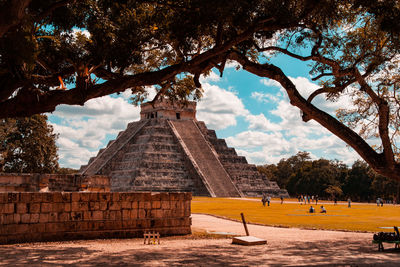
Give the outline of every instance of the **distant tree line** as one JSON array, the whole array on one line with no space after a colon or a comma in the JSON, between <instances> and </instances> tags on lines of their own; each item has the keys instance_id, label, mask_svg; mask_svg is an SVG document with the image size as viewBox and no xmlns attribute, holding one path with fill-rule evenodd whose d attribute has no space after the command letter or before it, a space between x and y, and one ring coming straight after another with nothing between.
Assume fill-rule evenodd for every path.
<instances>
[{"instance_id":1,"label":"distant tree line","mask_svg":"<svg viewBox=\"0 0 400 267\"><path fill-rule=\"evenodd\" d=\"M263 173L272 181L276 181L281 188L285 188L291 196L304 195L317 195L321 198L328 199L346 199L349 197L354 201L374 201L379 197L388 200L394 200L399 201L399 197L400 183L378 174L363 161L358 160L350 167L340 161L323 159L311 160L309 152L298 152L297 154L287 159L282 159L276 164L265 165L257 167L259 171Z\"/></svg>"}]
</instances>

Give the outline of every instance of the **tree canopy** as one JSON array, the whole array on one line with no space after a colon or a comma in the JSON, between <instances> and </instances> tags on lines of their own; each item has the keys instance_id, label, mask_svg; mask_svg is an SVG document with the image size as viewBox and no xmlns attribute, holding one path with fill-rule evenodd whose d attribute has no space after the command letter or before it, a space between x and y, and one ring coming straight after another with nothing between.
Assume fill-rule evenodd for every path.
<instances>
[{"instance_id":1,"label":"tree canopy","mask_svg":"<svg viewBox=\"0 0 400 267\"><path fill-rule=\"evenodd\" d=\"M12 119L0 119L0 172L35 173L55 173L58 169L58 159L56 141L57 135L53 133L53 127L47 124L47 117L44 115L34 115L30 117Z\"/></svg>"},{"instance_id":2,"label":"tree canopy","mask_svg":"<svg viewBox=\"0 0 400 267\"><path fill-rule=\"evenodd\" d=\"M272 180L276 181L281 188L286 188L291 196L302 195L318 195L319 197L332 199L345 200L349 197L353 200L362 201L374 201L379 197L389 200L399 200L400 188L400 182L385 177L376 173L364 162L358 160L350 167L338 161L322 159L311 160L309 153L305 152L300 152L286 159L281 159L279 163L261 166L257 167L260 172L265 174Z\"/></svg>"},{"instance_id":3,"label":"tree canopy","mask_svg":"<svg viewBox=\"0 0 400 267\"><path fill-rule=\"evenodd\" d=\"M0 8L0 117L28 116L33 114L53 111L58 104L83 104L90 99L130 89L135 99L140 99L146 92L146 86L159 85L159 93L177 98L184 98L191 94L196 98L201 96L200 75L216 67L222 75L227 61L237 62L245 70L259 76L275 80L286 90L290 103L301 110L301 118L305 121L314 120L347 143L371 166L379 173L391 178L400 180L399 150L398 146L400 117L398 92L400 79L399 62L400 2L395 0L379 1L365 0L251 0L247 1L231 0L210 1L206 0L153 1L61 0L56 1L44 0L1 0ZM311 63L310 75L321 86L307 97L303 96L282 69L267 60L278 53ZM323 95L327 101L334 101L346 94L352 97L355 108L343 107L333 116L318 108L313 101L316 96ZM178 73L185 76L184 82L176 78Z\"/></svg>"}]
</instances>

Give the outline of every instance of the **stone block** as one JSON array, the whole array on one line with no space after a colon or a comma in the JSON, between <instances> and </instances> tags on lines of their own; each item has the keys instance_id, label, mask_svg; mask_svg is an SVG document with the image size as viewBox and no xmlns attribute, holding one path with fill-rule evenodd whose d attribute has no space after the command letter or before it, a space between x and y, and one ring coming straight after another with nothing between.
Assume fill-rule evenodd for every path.
<instances>
[{"instance_id":1,"label":"stone block","mask_svg":"<svg viewBox=\"0 0 400 267\"><path fill-rule=\"evenodd\" d=\"M22 214L27 213L28 211L27 204L25 203L18 203L14 204L16 205L16 212Z\"/></svg>"},{"instance_id":2,"label":"stone block","mask_svg":"<svg viewBox=\"0 0 400 267\"><path fill-rule=\"evenodd\" d=\"M130 219L132 219L133 220L138 218L138 210L136 209L132 209L134 210L130 210Z\"/></svg>"},{"instance_id":3,"label":"stone block","mask_svg":"<svg viewBox=\"0 0 400 267\"><path fill-rule=\"evenodd\" d=\"M152 210L151 212L152 218L162 218L164 214L163 215L163 210L159 209L155 209L157 210Z\"/></svg>"},{"instance_id":4,"label":"stone block","mask_svg":"<svg viewBox=\"0 0 400 267\"><path fill-rule=\"evenodd\" d=\"M20 202L25 203L30 203L31 201L31 195L33 194L29 193L20 193Z\"/></svg>"},{"instance_id":5,"label":"stone block","mask_svg":"<svg viewBox=\"0 0 400 267\"><path fill-rule=\"evenodd\" d=\"M64 203L65 202L71 202L71 193L67 192L62 192L61 195Z\"/></svg>"},{"instance_id":6,"label":"stone block","mask_svg":"<svg viewBox=\"0 0 400 267\"><path fill-rule=\"evenodd\" d=\"M53 211L56 212L64 212L65 208L65 203L61 202L56 202L58 203L53 203Z\"/></svg>"},{"instance_id":7,"label":"stone block","mask_svg":"<svg viewBox=\"0 0 400 267\"><path fill-rule=\"evenodd\" d=\"M100 202L99 203L99 209L102 211L108 210L108 202L102 201Z\"/></svg>"},{"instance_id":8,"label":"stone block","mask_svg":"<svg viewBox=\"0 0 400 267\"><path fill-rule=\"evenodd\" d=\"M56 221L62 222L69 221L70 219L70 213L66 212L60 212L62 213L58 213L58 220Z\"/></svg>"},{"instance_id":9,"label":"stone block","mask_svg":"<svg viewBox=\"0 0 400 267\"><path fill-rule=\"evenodd\" d=\"M143 199L144 197L143 201L151 201L152 199L151 193L142 193L143 195Z\"/></svg>"},{"instance_id":10,"label":"stone block","mask_svg":"<svg viewBox=\"0 0 400 267\"><path fill-rule=\"evenodd\" d=\"M138 217L139 219L143 219L146 218L147 213L145 209L138 209Z\"/></svg>"},{"instance_id":11,"label":"stone block","mask_svg":"<svg viewBox=\"0 0 400 267\"><path fill-rule=\"evenodd\" d=\"M39 217L40 217L38 213L33 213L35 214L29 214L31 215L30 218L30 222L28 223L38 223L39 221Z\"/></svg>"},{"instance_id":12,"label":"stone block","mask_svg":"<svg viewBox=\"0 0 400 267\"><path fill-rule=\"evenodd\" d=\"M144 209L151 209L152 207L152 203L150 201L146 201L142 203L144 203Z\"/></svg>"},{"instance_id":13,"label":"stone block","mask_svg":"<svg viewBox=\"0 0 400 267\"><path fill-rule=\"evenodd\" d=\"M13 203L6 203L8 204L3 204L3 213L6 214L10 214L15 212L15 204Z\"/></svg>"},{"instance_id":14,"label":"stone block","mask_svg":"<svg viewBox=\"0 0 400 267\"><path fill-rule=\"evenodd\" d=\"M151 196L151 200L154 201L160 201L161 199L161 195L158 193L152 193Z\"/></svg>"},{"instance_id":15,"label":"stone block","mask_svg":"<svg viewBox=\"0 0 400 267\"><path fill-rule=\"evenodd\" d=\"M72 192L71 195L71 200L72 204L74 202L79 202L80 200L80 193L76 192Z\"/></svg>"},{"instance_id":16,"label":"stone block","mask_svg":"<svg viewBox=\"0 0 400 267\"><path fill-rule=\"evenodd\" d=\"M21 223L29 224L31 220L31 214L22 214L21 217Z\"/></svg>"},{"instance_id":17,"label":"stone block","mask_svg":"<svg viewBox=\"0 0 400 267\"><path fill-rule=\"evenodd\" d=\"M159 200L155 201L152 201L151 204L151 208L154 209L160 209L161 207L161 201L157 201Z\"/></svg>"},{"instance_id":18,"label":"stone block","mask_svg":"<svg viewBox=\"0 0 400 267\"><path fill-rule=\"evenodd\" d=\"M19 201L19 193L8 193L7 200L8 203L15 203Z\"/></svg>"},{"instance_id":19,"label":"stone block","mask_svg":"<svg viewBox=\"0 0 400 267\"><path fill-rule=\"evenodd\" d=\"M47 213L40 213L39 216L39 223L45 223L49 222L49 214Z\"/></svg>"},{"instance_id":20,"label":"stone block","mask_svg":"<svg viewBox=\"0 0 400 267\"><path fill-rule=\"evenodd\" d=\"M160 200L163 201L169 201L170 199L169 193L162 192L161 194L160 192Z\"/></svg>"},{"instance_id":21,"label":"stone block","mask_svg":"<svg viewBox=\"0 0 400 267\"><path fill-rule=\"evenodd\" d=\"M89 201L89 210L92 211L96 210L100 210L100 202L95 201L91 201L90 203Z\"/></svg>"},{"instance_id":22,"label":"stone block","mask_svg":"<svg viewBox=\"0 0 400 267\"><path fill-rule=\"evenodd\" d=\"M125 220L129 220L131 217L131 210L122 210L122 219Z\"/></svg>"},{"instance_id":23,"label":"stone block","mask_svg":"<svg viewBox=\"0 0 400 267\"><path fill-rule=\"evenodd\" d=\"M83 212L83 219L84 221L88 221L92 220L92 212L90 211L87 211Z\"/></svg>"},{"instance_id":24,"label":"stone block","mask_svg":"<svg viewBox=\"0 0 400 267\"><path fill-rule=\"evenodd\" d=\"M91 192L90 194L89 201L94 202L100 201L99 200L99 193L95 192Z\"/></svg>"},{"instance_id":25,"label":"stone block","mask_svg":"<svg viewBox=\"0 0 400 267\"><path fill-rule=\"evenodd\" d=\"M110 220L119 221L122 219L122 214L120 210L113 210L111 211L110 212Z\"/></svg>"},{"instance_id":26,"label":"stone block","mask_svg":"<svg viewBox=\"0 0 400 267\"><path fill-rule=\"evenodd\" d=\"M63 197L61 192L52 192L53 194L53 202L57 203L62 202L64 202Z\"/></svg>"},{"instance_id":27,"label":"stone block","mask_svg":"<svg viewBox=\"0 0 400 267\"><path fill-rule=\"evenodd\" d=\"M37 192L31 194L31 202L36 202L34 203L42 202L42 198L43 200L42 195L44 193L35 193Z\"/></svg>"},{"instance_id":28,"label":"stone block","mask_svg":"<svg viewBox=\"0 0 400 267\"><path fill-rule=\"evenodd\" d=\"M52 203L47 203L43 202L42 204L41 202L41 213L48 213L53 211Z\"/></svg>"},{"instance_id":29,"label":"stone block","mask_svg":"<svg viewBox=\"0 0 400 267\"><path fill-rule=\"evenodd\" d=\"M21 214L15 213L13 215L13 223L18 224L21 222Z\"/></svg>"},{"instance_id":30,"label":"stone block","mask_svg":"<svg viewBox=\"0 0 400 267\"><path fill-rule=\"evenodd\" d=\"M7 199L8 197L7 193L0 192L0 204L5 203L7 203Z\"/></svg>"},{"instance_id":31,"label":"stone block","mask_svg":"<svg viewBox=\"0 0 400 267\"><path fill-rule=\"evenodd\" d=\"M40 207L41 207L40 203L30 203L29 206L29 213L39 213L40 211Z\"/></svg>"},{"instance_id":32,"label":"stone block","mask_svg":"<svg viewBox=\"0 0 400 267\"><path fill-rule=\"evenodd\" d=\"M121 208L124 209L131 209L132 206L130 201L122 201L121 204Z\"/></svg>"},{"instance_id":33,"label":"stone block","mask_svg":"<svg viewBox=\"0 0 400 267\"><path fill-rule=\"evenodd\" d=\"M162 209L166 210L164 209L170 209L170 203L171 202L167 201L163 200L165 201L161 201L161 209Z\"/></svg>"},{"instance_id":34,"label":"stone block","mask_svg":"<svg viewBox=\"0 0 400 267\"><path fill-rule=\"evenodd\" d=\"M83 212L76 212L72 211L71 214L71 220L74 221L82 221L83 219Z\"/></svg>"},{"instance_id":35,"label":"stone block","mask_svg":"<svg viewBox=\"0 0 400 267\"><path fill-rule=\"evenodd\" d=\"M45 233L46 230L45 225L44 223L40 223L38 224L31 224L29 227L29 232L32 233L39 233L37 234ZM32 215L31 218L32 220Z\"/></svg>"},{"instance_id":36,"label":"stone block","mask_svg":"<svg viewBox=\"0 0 400 267\"><path fill-rule=\"evenodd\" d=\"M58 220L58 213L56 212L52 212L50 213L49 214L49 222L57 222Z\"/></svg>"},{"instance_id":37,"label":"stone block","mask_svg":"<svg viewBox=\"0 0 400 267\"><path fill-rule=\"evenodd\" d=\"M101 211L92 211L92 219L95 220L103 220L103 212Z\"/></svg>"},{"instance_id":38,"label":"stone block","mask_svg":"<svg viewBox=\"0 0 400 267\"><path fill-rule=\"evenodd\" d=\"M80 202L89 202L91 193L86 192L82 192L78 194L80 194Z\"/></svg>"},{"instance_id":39,"label":"stone block","mask_svg":"<svg viewBox=\"0 0 400 267\"><path fill-rule=\"evenodd\" d=\"M121 201L120 194L119 192L113 192L112 194L111 192L112 198L111 200L114 202L116 202Z\"/></svg>"},{"instance_id":40,"label":"stone block","mask_svg":"<svg viewBox=\"0 0 400 267\"><path fill-rule=\"evenodd\" d=\"M126 220L122 221L123 230L124 229L135 229L136 227L136 220Z\"/></svg>"},{"instance_id":41,"label":"stone block","mask_svg":"<svg viewBox=\"0 0 400 267\"><path fill-rule=\"evenodd\" d=\"M42 197L42 201L45 202L52 203L54 202L54 198L53 196L54 192L44 192L46 193L41 193L43 194Z\"/></svg>"},{"instance_id":42,"label":"stone block","mask_svg":"<svg viewBox=\"0 0 400 267\"><path fill-rule=\"evenodd\" d=\"M29 225L27 224L20 224L16 225L13 225L15 230L15 231L12 232L14 233L28 233L29 229Z\"/></svg>"},{"instance_id":43,"label":"stone block","mask_svg":"<svg viewBox=\"0 0 400 267\"><path fill-rule=\"evenodd\" d=\"M118 209L118 211L121 210L121 203L119 202L110 202L109 206L109 210L117 211Z\"/></svg>"},{"instance_id":44,"label":"stone block","mask_svg":"<svg viewBox=\"0 0 400 267\"><path fill-rule=\"evenodd\" d=\"M139 207L139 203L137 201L133 201L131 204L132 209L138 209Z\"/></svg>"},{"instance_id":45,"label":"stone block","mask_svg":"<svg viewBox=\"0 0 400 267\"><path fill-rule=\"evenodd\" d=\"M101 202L104 201L110 201L111 199L111 193L99 193L99 199Z\"/></svg>"},{"instance_id":46,"label":"stone block","mask_svg":"<svg viewBox=\"0 0 400 267\"><path fill-rule=\"evenodd\" d=\"M46 233L53 233L57 232L63 228L64 227L59 227L61 226L57 223L52 222L50 223L46 223L45 225L45 229Z\"/></svg>"},{"instance_id":47,"label":"stone block","mask_svg":"<svg viewBox=\"0 0 400 267\"><path fill-rule=\"evenodd\" d=\"M13 224L14 222L14 214L5 214L3 218L4 224Z\"/></svg>"},{"instance_id":48,"label":"stone block","mask_svg":"<svg viewBox=\"0 0 400 267\"><path fill-rule=\"evenodd\" d=\"M64 212L70 212L71 210L71 203L64 203Z\"/></svg>"}]
</instances>

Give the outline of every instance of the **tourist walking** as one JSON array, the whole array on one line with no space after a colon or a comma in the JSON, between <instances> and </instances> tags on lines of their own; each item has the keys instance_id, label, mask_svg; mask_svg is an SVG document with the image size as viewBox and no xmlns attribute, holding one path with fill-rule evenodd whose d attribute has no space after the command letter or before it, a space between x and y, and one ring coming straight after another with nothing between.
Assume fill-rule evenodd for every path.
<instances>
[{"instance_id":1,"label":"tourist walking","mask_svg":"<svg viewBox=\"0 0 400 267\"><path fill-rule=\"evenodd\" d=\"M284 199L282 195L280 198L281 200L281 204L283 204Z\"/></svg>"},{"instance_id":2,"label":"tourist walking","mask_svg":"<svg viewBox=\"0 0 400 267\"><path fill-rule=\"evenodd\" d=\"M270 200L271 200L270 196L267 196L267 201L269 207L270 205Z\"/></svg>"},{"instance_id":3,"label":"tourist walking","mask_svg":"<svg viewBox=\"0 0 400 267\"><path fill-rule=\"evenodd\" d=\"M262 198L261 200L264 207L265 207L265 205L267 201L267 199L265 193L263 193Z\"/></svg>"},{"instance_id":4,"label":"tourist walking","mask_svg":"<svg viewBox=\"0 0 400 267\"><path fill-rule=\"evenodd\" d=\"M348 198L348 208L352 207L351 206L351 200L352 199Z\"/></svg>"}]
</instances>

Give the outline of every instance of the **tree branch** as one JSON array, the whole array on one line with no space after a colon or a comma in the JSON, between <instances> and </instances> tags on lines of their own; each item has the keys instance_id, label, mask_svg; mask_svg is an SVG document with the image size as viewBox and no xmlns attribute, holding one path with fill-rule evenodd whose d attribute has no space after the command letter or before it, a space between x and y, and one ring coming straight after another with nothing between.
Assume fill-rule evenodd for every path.
<instances>
[{"instance_id":1,"label":"tree branch","mask_svg":"<svg viewBox=\"0 0 400 267\"><path fill-rule=\"evenodd\" d=\"M279 82L286 91L289 97L291 104L297 107L306 114L307 119L312 119L316 121L335 135L344 141L350 146L367 162L378 172L384 175L392 172L387 169L386 157L381 154L379 154L372 148L356 133L333 117L325 112L317 108L302 97L290 79L283 73L281 69L274 65L270 64L260 64L252 62L243 55L234 51L230 56L230 59L234 60L241 64L245 70L261 77L266 77ZM400 167L397 163L395 166L397 173L400 173Z\"/></svg>"}]
</instances>

